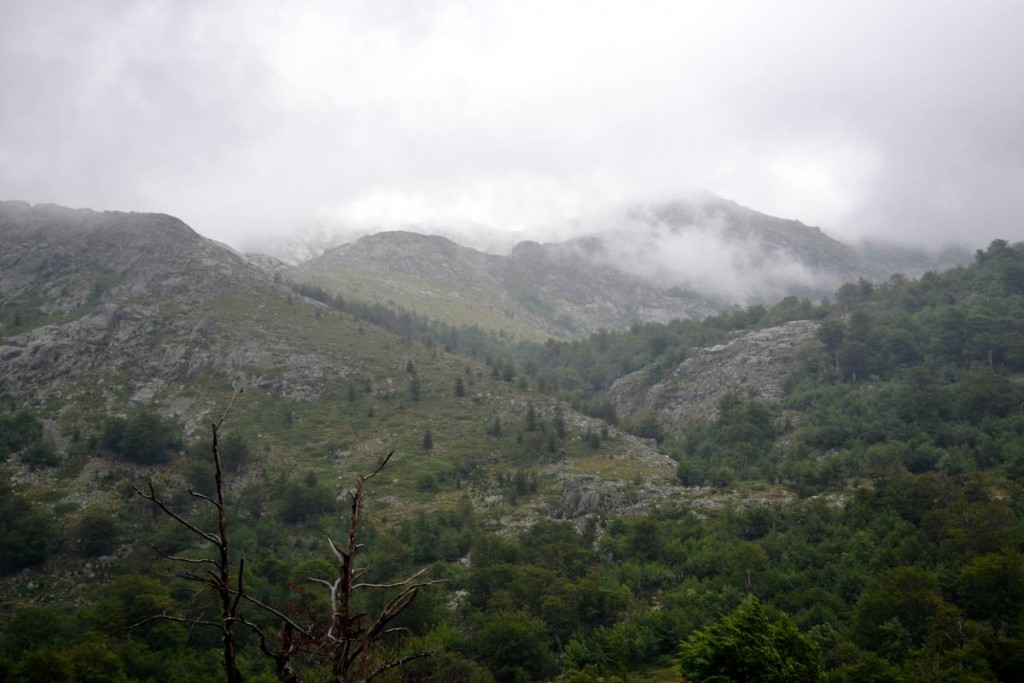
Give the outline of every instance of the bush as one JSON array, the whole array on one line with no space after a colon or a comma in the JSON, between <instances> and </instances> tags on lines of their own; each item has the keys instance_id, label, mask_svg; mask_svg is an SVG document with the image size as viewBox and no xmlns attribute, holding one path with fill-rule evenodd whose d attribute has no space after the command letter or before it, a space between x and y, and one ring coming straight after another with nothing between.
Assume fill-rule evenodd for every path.
<instances>
[{"instance_id":1,"label":"bush","mask_svg":"<svg viewBox=\"0 0 1024 683\"><path fill-rule=\"evenodd\" d=\"M324 486L314 483L310 485L309 480L303 483L291 481L285 486L281 516L282 521L289 524L295 524L303 522L313 517L332 512L337 508L334 494Z\"/></svg>"},{"instance_id":2,"label":"bush","mask_svg":"<svg viewBox=\"0 0 1024 683\"><path fill-rule=\"evenodd\" d=\"M42 441L37 441L22 453L21 460L29 466L31 470L34 470L46 467L54 467L60 464L60 458L55 448L49 443Z\"/></svg>"},{"instance_id":3,"label":"bush","mask_svg":"<svg viewBox=\"0 0 1024 683\"><path fill-rule=\"evenodd\" d=\"M151 411L140 411L126 418L117 417L108 419L104 426L101 442L102 447L120 458L142 465L158 464L167 462L172 454L181 448L180 429Z\"/></svg>"},{"instance_id":4,"label":"bush","mask_svg":"<svg viewBox=\"0 0 1024 683\"><path fill-rule=\"evenodd\" d=\"M7 574L45 561L59 537L59 532L50 516L22 496L14 493L7 484L0 484L0 574Z\"/></svg>"},{"instance_id":5,"label":"bush","mask_svg":"<svg viewBox=\"0 0 1024 683\"><path fill-rule=\"evenodd\" d=\"M119 530L116 520L108 513L97 510L90 510L79 520L74 529L74 541L78 552L85 557L94 557L108 554L117 546Z\"/></svg>"},{"instance_id":6,"label":"bush","mask_svg":"<svg viewBox=\"0 0 1024 683\"><path fill-rule=\"evenodd\" d=\"M12 416L0 416L0 460L4 459L9 455L17 452L29 445L42 439L43 427L41 421L28 411L22 411Z\"/></svg>"}]
</instances>

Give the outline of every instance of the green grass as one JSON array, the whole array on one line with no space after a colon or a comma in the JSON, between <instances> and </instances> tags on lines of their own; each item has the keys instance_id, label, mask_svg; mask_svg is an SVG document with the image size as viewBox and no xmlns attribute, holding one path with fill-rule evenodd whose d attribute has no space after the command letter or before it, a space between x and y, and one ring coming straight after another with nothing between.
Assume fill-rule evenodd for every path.
<instances>
[{"instance_id":1,"label":"green grass","mask_svg":"<svg viewBox=\"0 0 1024 683\"><path fill-rule=\"evenodd\" d=\"M485 330L504 333L509 337L519 340L542 342L558 334L556 329L522 305L520 301L500 290L464 292L455 285L440 280L420 281L412 277L403 282L400 274L391 273L385 278L378 273L352 268L343 271L297 270L292 277L313 284L348 299L381 304L394 308L402 308L456 326L475 325Z\"/></svg>"}]
</instances>

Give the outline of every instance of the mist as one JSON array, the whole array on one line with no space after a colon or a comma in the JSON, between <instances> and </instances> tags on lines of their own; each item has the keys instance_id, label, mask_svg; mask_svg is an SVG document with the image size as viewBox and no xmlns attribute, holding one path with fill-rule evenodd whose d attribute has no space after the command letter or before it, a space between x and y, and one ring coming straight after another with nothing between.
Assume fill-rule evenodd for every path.
<instances>
[{"instance_id":1,"label":"mist","mask_svg":"<svg viewBox=\"0 0 1024 683\"><path fill-rule=\"evenodd\" d=\"M420 224L465 235L464 241L498 250L521 238L548 239L542 228L611 206L702 188L772 215L798 219L847 242L874 237L924 247L959 241L982 247L990 238L1024 239L1024 144L1019 123L1024 117L1024 62L1018 28L1024 24L1024 4L1005 2L724 2L464 2L459 0L295 3L120 1L93 4L16 0L6 3L0 38L0 197L99 209L154 211L177 215L203 234L242 248L321 225L397 227Z\"/></svg>"}]
</instances>

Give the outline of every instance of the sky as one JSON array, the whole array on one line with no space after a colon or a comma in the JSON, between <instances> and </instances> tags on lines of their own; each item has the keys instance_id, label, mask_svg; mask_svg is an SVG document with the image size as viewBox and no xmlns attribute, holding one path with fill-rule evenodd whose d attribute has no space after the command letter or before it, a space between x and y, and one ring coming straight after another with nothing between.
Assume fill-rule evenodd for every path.
<instances>
[{"instance_id":1,"label":"sky","mask_svg":"<svg viewBox=\"0 0 1024 683\"><path fill-rule=\"evenodd\" d=\"M848 243L871 237L931 247L951 242L984 247L992 238L1024 239L1024 3L1013 1L669 0L410 0L334 1L186 0L4 0L0 29L0 198L117 210L155 211L177 215L202 234L238 246L263 236L336 223L388 226L419 222L456 224L471 232L486 226L517 236L616 204L673 199L703 189L772 215L798 219Z\"/></svg>"}]
</instances>

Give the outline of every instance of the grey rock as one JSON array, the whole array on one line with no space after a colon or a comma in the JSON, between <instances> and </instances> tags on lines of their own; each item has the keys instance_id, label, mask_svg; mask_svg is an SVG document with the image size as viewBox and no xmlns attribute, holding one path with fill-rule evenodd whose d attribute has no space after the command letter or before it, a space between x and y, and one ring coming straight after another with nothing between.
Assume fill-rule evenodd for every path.
<instances>
[{"instance_id":1,"label":"grey rock","mask_svg":"<svg viewBox=\"0 0 1024 683\"><path fill-rule=\"evenodd\" d=\"M652 381L649 370L642 370L621 378L612 385L607 395L621 417L630 418L649 411L653 412L662 426L674 436L681 437L691 425L716 417L718 401L729 393L741 398L777 402L783 398L783 381L804 352L818 343L815 336L818 325L816 321L794 321L780 326L747 333L721 345L697 350L665 377Z\"/></svg>"}]
</instances>

